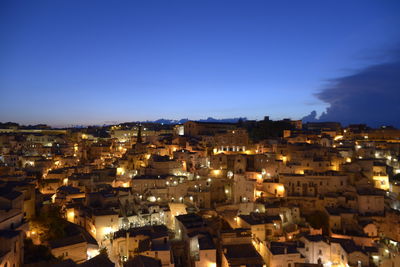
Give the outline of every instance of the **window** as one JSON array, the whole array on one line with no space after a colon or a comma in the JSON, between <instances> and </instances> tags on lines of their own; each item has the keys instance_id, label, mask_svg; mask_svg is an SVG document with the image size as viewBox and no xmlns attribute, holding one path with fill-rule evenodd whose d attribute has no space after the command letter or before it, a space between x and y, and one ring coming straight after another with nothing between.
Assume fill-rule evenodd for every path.
<instances>
[{"instance_id":1,"label":"window","mask_svg":"<svg viewBox=\"0 0 400 267\"><path fill-rule=\"evenodd\" d=\"M317 254L322 255L322 251L323 250L319 249L319 253Z\"/></svg>"}]
</instances>

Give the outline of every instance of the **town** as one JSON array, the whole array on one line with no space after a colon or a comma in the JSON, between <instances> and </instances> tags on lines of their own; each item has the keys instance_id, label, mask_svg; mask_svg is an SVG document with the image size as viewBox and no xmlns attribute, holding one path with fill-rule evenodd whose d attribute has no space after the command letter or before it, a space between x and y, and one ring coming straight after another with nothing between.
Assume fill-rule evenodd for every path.
<instances>
[{"instance_id":1,"label":"town","mask_svg":"<svg viewBox=\"0 0 400 267\"><path fill-rule=\"evenodd\" d=\"M0 266L174 266L205 267L252 266L269 267L400 266L399 244L400 240L400 131L390 126L371 128L363 124L345 126L335 122L303 122L299 120L272 120L267 116L262 120L240 120L234 123L190 121L181 124L141 123L124 123L112 125L69 128L52 128L45 125L25 126L14 123L0 123Z\"/></svg>"}]
</instances>

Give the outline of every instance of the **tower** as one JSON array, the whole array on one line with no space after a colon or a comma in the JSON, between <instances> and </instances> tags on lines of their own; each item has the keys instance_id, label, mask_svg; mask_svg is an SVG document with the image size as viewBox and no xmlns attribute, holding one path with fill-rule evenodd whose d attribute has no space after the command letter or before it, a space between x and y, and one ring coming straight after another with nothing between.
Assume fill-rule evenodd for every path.
<instances>
[{"instance_id":1,"label":"tower","mask_svg":"<svg viewBox=\"0 0 400 267\"><path fill-rule=\"evenodd\" d=\"M137 143L142 143L143 142L142 138L141 133L142 126L140 125L139 125L137 137Z\"/></svg>"}]
</instances>

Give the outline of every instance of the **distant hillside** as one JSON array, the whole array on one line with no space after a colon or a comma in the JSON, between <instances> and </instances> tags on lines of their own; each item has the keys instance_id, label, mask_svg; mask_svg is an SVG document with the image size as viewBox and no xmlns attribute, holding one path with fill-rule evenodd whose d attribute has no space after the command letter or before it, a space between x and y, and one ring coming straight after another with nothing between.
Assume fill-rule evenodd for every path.
<instances>
[{"instance_id":1,"label":"distant hillside","mask_svg":"<svg viewBox=\"0 0 400 267\"><path fill-rule=\"evenodd\" d=\"M239 121L240 119L244 121L248 120L247 119L246 117L240 118L242 117L236 118L231 118L217 119L210 117L206 118L208 119L203 119L197 120L195 121L206 122L212 122L231 123L235 123ZM187 119L174 120L164 119L160 119L153 121L141 121L141 123L150 123L169 124L182 124L190 120L191 119L185 118Z\"/></svg>"}]
</instances>

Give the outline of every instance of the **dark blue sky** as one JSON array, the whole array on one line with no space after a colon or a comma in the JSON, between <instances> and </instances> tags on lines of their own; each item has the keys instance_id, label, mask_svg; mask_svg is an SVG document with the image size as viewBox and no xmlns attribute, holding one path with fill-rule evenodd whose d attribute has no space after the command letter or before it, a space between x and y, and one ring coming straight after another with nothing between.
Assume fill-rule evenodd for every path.
<instances>
[{"instance_id":1,"label":"dark blue sky","mask_svg":"<svg viewBox=\"0 0 400 267\"><path fill-rule=\"evenodd\" d=\"M99 124L112 121L128 121L164 118L175 119L186 118L197 119L212 116L218 118L245 116L252 119L260 119L266 114L275 119L287 117L298 119L315 110L320 115L330 104L315 95L326 87L327 80L334 79L385 60L382 53L400 42L400 1L348 1L254 1L207 1L203 0L117 1L84 0L74 1L14 1L2 0L0 6L0 121L15 121L21 123L46 123L54 125L77 124Z\"/></svg>"}]
</instances>

